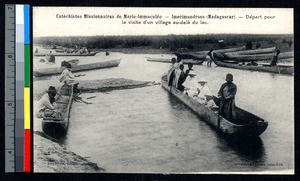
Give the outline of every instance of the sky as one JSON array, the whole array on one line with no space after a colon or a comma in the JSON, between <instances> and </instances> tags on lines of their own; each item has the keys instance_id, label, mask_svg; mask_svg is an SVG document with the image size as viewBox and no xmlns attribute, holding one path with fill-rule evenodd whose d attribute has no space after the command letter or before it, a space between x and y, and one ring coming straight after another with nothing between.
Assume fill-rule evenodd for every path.
<instances>
[{"instance_id":1,"label":"sky","mask_svg":"<svg viewBox=\"0 0 300 181\"><path fill-rule=\"evenodd\" d=\"M33 7L33 37L56 36L94 36L127 35L164 35L173 34L177 35L182 34L218 34L222 33L231 34L293 34L294 29L293 20L293 8L151 8L97 7ZM86 18L85 15L91 16L93 18ZM188 18L183 16L191 16ZM208 18L210 16L215 18ZM130 23L131 20L134 24Z\"/></svg>"}]
</instances>

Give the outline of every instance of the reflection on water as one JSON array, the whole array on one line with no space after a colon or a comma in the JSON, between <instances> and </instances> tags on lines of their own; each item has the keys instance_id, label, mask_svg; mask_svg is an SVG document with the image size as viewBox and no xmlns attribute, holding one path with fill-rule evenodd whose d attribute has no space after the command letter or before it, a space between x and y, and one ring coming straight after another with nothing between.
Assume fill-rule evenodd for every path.
<instances>
[{"instance_id":1,"label":"reflection on water","mask_svg":"<svg viewBox=\"0 0 300 181\"><path fill-rule=\"evenodd\" d=\"M197 76L205 77L212 93L216 95L227 73L233 73L234 81L238 88L235 102L238 106L255 114L269 122L268 128L259 138L250 140L238 139L226 136L215 129L199 117L180 101L171 95L160 86L154 86L135 89L112 91L107 94L99 93L93 93L92 105L86 105L75 102L72 106L69 129L64 145L69 149L83 156L105 168L109 172L216 172L225 171L238 172L243 171L247 172L273 170L288 170L294 168L294 111L294 76L279 75L218 67L194 66ZM117 68L96 70L84 72L85 76L78 79L127 78L137 80L160 82L160 76L169 69L170 65L165 63L146 62L145 56L152 55L127 55L110 53L116 57L122 57L122 62ZM102 59L102 53L93 57L89 57L89 61ZM83 99L92 95L82 94ZM85 57L80 57L80 61L85 61Z\"/></svg>"},{"instance_id":2,"label":"reflection on water","mask_svg":"<svg viewBox=\"0 0 300 181\"><path fill-rule=\"evenodd\" d=\"M213 131L217 132L216 136L218 137L218 141L225 147L219 148L222 150L227 149L227 147L229 147L237 152L237 154L246 158L250 160L256 161L262 163L264 163L264 155L265 157L263 142L260 137L254 138L240 137L236 137L224 134L224 133L212 126L208 124L207 125L212 127ZM179 111L174 112L180 114L182 110L189 109L185 104L184 104L177 98L171 94L168 95L170 103L170 105L175 109ZM198 116L199 121L206 121L201 118Z\"/></svg>"}]
</instances>

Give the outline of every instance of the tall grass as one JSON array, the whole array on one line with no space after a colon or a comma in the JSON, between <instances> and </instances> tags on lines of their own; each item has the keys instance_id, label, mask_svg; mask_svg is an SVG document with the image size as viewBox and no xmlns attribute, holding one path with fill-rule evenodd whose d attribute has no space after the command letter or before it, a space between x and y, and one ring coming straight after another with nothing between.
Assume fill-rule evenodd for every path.
<instances>
[{"instance_id":1,"label":"tall grass","mask_svg":"<svg viewBox=\"0 0 300 181\"><path fill-rule=\"evenodd\" d=\"M179 48L185 48L189 50L197 50L208 49L208 45L211 48L217 48L218 44L218 40L224 40L226 47L232 47L244 44L249 41L253 42L264 42L268 44L273 44L277 42L288 44L287 42L293 42L293 35L289 34L285 35L261 35L249 34L216 34L194 35L174 35L170 35L158 36L85 36L53 37L42 37L34 38L33 40L35 44L52 45L54 44L69 48L74 48L76 44L79 47L86 47L90 49L101 49L124 48L131 48L144 46L148 46L157 49L165 48L171 51L177 50Z\"/></svg>"}]
</instances>

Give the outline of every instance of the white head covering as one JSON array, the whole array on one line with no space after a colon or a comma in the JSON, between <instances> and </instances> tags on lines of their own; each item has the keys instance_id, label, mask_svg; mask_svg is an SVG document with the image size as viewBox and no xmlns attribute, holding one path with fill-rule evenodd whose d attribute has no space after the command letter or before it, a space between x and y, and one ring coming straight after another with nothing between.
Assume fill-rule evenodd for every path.
<instances>
[{"instance_id":1,"label":"white head covering","mask_svg":"<svg viewBox=\"0 0 300 181\"><path fill-rule=\"evenodd\" d=\"M198 81L198 83L203 82L207 83L206 79L204 78L199 78Z\"/></svg>"}]
</instances>

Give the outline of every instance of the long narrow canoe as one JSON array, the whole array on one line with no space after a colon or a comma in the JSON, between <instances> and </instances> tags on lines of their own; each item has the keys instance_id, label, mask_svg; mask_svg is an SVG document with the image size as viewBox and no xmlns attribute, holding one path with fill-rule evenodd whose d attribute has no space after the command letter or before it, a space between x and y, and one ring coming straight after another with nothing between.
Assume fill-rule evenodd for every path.
<instances>
[{"instance_id":1,"label":"long narrow canoe","mask_svg":"<svg viewBox=\"0 0 300 181\"><path fill-rule=\"evenodd\" d=\"M171 63L171 58L158 58L150 57L146 57L147 61L154 62L160 62L167 63ZM185 59L182 60L184 65L185 64L191 63L195 65L203 65L201 64L205 61L201 60Z\"/></svg>"},{"instance_id":2,"label":"long narrow canoe","mask_svg":"<svg viewBox=\"0 0 300 181\"><path fill-rule=\"evenodd\" d=\"M119 65L121 61L121 57L120 59L112 60L103 62L99 62L87 64L83 64L75 65L72 67L72 72L76 72L90 70L114 67ZM59 74L64 70L64 67L55 67L51 68L46 68L36 69L33 71L33 75L37 77L44 76Z\"/></svg>"},{"instance_id":3,"label":"long narrow canoe","mask_svg":"<svg viewBox=\"0 0 300 181\"><path fill-rule=\"evenodd\" d=\"M178 57L182 58L183 59L187 59L200 60L204 60L207 55L207 53L210 51L197 51L199 52L182 53L178 52L174 52L174 54ZM224 49L214 50L214 53L219 53L234 52L238 51L245 50L245 46L241 46L243 47L238 47L234 48Z\"/></svg>"},{"instance_id":4,"label":"long narrow canoe","mask_svg":"<svg viewBox=\"0 0 300 181\"><path fill-rule=\"evenodd\" d=\"M80 52L74 53L62 53L52 52L51 55L58 56L93 56L97 54L97 52L83 53L78 53ZM49 55L49 53L35 53L34 56L44 56Z\"/></svg>"},{"instance_id":5,"label":"long narrow canoe","mask_svg":"<svg viewBox=\"0 0 300 181\"><path fill-rule=\"evenodd\" d=\"M265 64L256 66L246 65L242 65L234 63L227 63L219 61L214 61L214 62L217 66L224 67L232 68L237 69L247 70L254 71L266 72L282 74L293 74L294 72L294 66L290 65L290 66L287 65L283 66L279 65L275 67L271 67L270 65Z\"/></svg>"},{"instance_id":6,"label":"long narrow canoe","mask_svg":"<svg viewBox=\"0 0 300 181\"><path fill-rule=\"evenodd\" d=\"M243 61L247 62L248 61L256 61L267 60L271 60L274 54L272 53L268 53L270 54L265 54L249 55L241 55L225 54L225 60L230 60ZM294 52L283 52L285 53L280 53L278 57L279 59L283 59L292 58L294 57Z\"/></svg>"},{"instance_id":7,"label":"long narrow canoe","mask_svg":"<svg viewBox=\"0 0 300 181\"><path fill-rule=\"evenodd\" d=\"M68 128L70 115L70 111L73 100L73 86L67 87L69 86L65 85L60 89L65 89L63 92L66 94L61 94L56 101L57 109L61 114L61 118L45 117L44 115L42 122L42 129L44 133L52 138L58 139L63 137L66 133ZM63 91L58 91L61 92Z\"/></svg>"},{"instance_id":8,"label":"long narrow canoe","mask_svg":"<svg viewBox=\"0 0 300 181\"><path fill-rule=\"evenodd\" d=\"M234 52L229 52L224 54L231 55L249 55L258 54L262 54L271 53L275 51L276 47L271 47L269 48L258 49L252 50L246 50Z\"/></svg>"},{"instance_id":9,"label":"long narrow canoe","mask_svg":"<svg viewBox=\"0 0 300 181\"><path fill-rule=\"evenodd\" d=\"M245 50L245 46L241 46L243 47L239 47L224 49L219 49L212 51L216 53L220 53L235 52ZM196 51L198 52L193 52L191 53L200 54L205 54L205 55L210 51Z\"/></svg>"},{"instance_id":10,"label":"long narrow canoe","mask_svg":"<svg viewBox=\"0 0 300 181\"><path fill-rule=\"evenodd\" d=\"M163 88L175 96L192 110L215 128L226 134L230 135L248 137L257 137L263 133L268 127L268 122L257 116L240 108L236 107L237 117L239 121L239 124L233 123L221 116L216 112L219 112L206 107L187 95L183 93L175 88L170 88L167 83L166 79L168 78L165 74L161 80Z\"/></svg>"}]
</instances>

